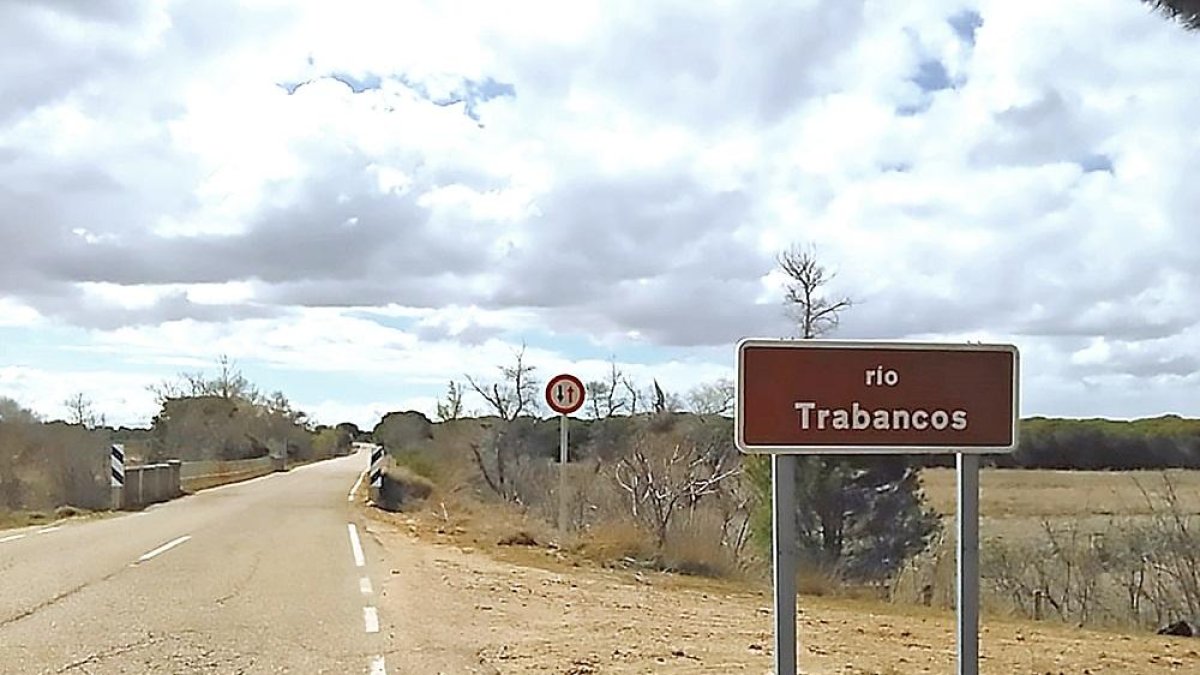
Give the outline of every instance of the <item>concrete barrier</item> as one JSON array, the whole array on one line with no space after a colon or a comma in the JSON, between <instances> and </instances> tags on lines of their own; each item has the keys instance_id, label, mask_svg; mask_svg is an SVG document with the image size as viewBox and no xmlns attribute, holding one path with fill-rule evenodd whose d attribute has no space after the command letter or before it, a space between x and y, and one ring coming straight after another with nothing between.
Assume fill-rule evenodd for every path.
<instances>
[{"instance_id":1,"label":"concrete barrier","mask_svg":"<svg viewBox=\"0 0 1200 675\"><path fill-rule=\"evenodd\" d=\"M126 509L139 507L172 499L181 495L180 480L181 462L173 460L163 463L125 467L125 481L120 502L121 507Z\"/></svg>"},{"instance_id":2,"label":"concrete barrier","mask_svg":"<svg viewBox=\"0 0 1200 675\"><path fill-rule=\"evenodd\" d=\"M180 486L184 491L192 492L209 487L245 480L265 475L283 469L281 458L267 456L259 458L240 460L186 462L182 464L180 476Z\"/></svg>"},{"instance_id":3,"label":"concrete barrier","mask_svg":"<svg viewBox=\"0 0 1200 675\"><path fill-rule=\"evenodd\" d=\"M246 480L286 469L286 458L267 456L244 460L182 462L178 460L138 466L124 466L123 485L113 487L113 507L123 509L134 509L175 498L187 493L210 487Z\"/></svg>"}]
</instances>

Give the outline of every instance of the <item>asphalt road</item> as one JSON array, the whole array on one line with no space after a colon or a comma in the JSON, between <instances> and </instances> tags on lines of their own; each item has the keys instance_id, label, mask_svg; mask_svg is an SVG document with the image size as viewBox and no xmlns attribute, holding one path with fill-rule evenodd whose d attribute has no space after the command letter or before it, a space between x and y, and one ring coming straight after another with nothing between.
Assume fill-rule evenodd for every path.
<instances>
[{"instance_id":1,"label":"asphalt road","mask_svg":"<svg viewBox=\"0 0 1200 675\"><path fill-rule=\"evenodd\" d=\"M0 531L0 673L366 673L403 672L398 664L385 664L381 657L391 650L387 619L376 610L373 560L378 560L371 539L363 537L347 495L368 463L366 452L211 490L134 513L100 520L67 522L59 526Z\"/></svg>"}]
</instances>

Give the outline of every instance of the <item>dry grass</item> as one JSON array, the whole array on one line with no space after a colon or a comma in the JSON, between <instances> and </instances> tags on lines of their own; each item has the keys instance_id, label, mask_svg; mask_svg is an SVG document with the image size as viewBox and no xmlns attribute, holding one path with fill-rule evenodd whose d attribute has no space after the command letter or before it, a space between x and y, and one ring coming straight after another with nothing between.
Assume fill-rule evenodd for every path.
<instances>
[{"instance_id":1,"label":"dry grass","mask_svg":"<svg viewBox=\"0 0 1200 675\"><path fill-rule=\"evenodd\" d=\"M722 578L730 578L738 575L739 570L737 561L728 547L723 546L719 538L713 534L720 531L720 524L709 518L699 518L676 525L669 532L661 552L661 565L665 570L689 575Z\"/></svg>"},{"instance_id":2,"label":"dry grass","mask_svg":"<svg viewBox=\"0 0 1200 675\"><path fill-rule=\"evenodd\" d=\"M52 521L53 517L44 512L38 511L0 511L0 530L24 527L44 524Z\"/></svg>"},{"instance_id":3,"label":"dry grass","mask_svg":"<svg viewBox=\"0 0 1200 675\"><path fill-rule=\"evenodd\" d=\"M1067 516L1149 515L1153 508L1165 507L1162 477L1164 472L1175 485L1185 509L1192 513L1200 513L1200 471L1185 470L1108 472L999 469L983 469L981 473L981 515L986 518L1030 517L1039 519ZM947 516L955 513L955 471L951 469L924 469L922 473L922 484L931 506L939 513ZM1151 496L1151 502L1147 502L1143 489Z\"/></svg>"},{"instance_id":4,"label":"dry grass","mask_svg":"<svg viewBox=\"0 0 1200 675\"><path fill-rule=\"evenodd\" d=\"M40 511L0 511L0 530L32 526L43 525L58 521L75 518L87 518L99 516L103 514L85 509L67 505L58 507L51 513Z\"/></svg>"},{"instance_id":5,"label":"dry grass","mask_svg":"<svg viewBox=\"0 0 1200 675\"><path fill-rule=\"evenodd\" d=\"M588 529L585 533L576 535L572 551L588 559L605 565L609 565L630 560L646 560L652 558L655 554L652 537L636 525L628 521L612 521L602 523Z\"/></svg>"},{"instance_id":6,"label":"dry grass","mask_svg":"<svg viewBox=\"0 0 1200 675\"><path fill-rule=\"evenodd\" d=\"M415 507L429 498L436 490L435 484L428 478L404 466L392 465L385 471L383 479L383 486L380 497L382 502L381 506L387 510L394 511L403 510Z\"/></svg>"},{"instance_id":7,"label":"dry grass","mask_svg":"<svg viewBox=\"0 0 1200 675\"><path fill-rule=\"evenodd\" d=\"M1044 598L1057 599L1054 612L1094 626L1156 627L1176 613L1161 603L1176 598L1169 578L1166 592L1148 580L1140 592L1142 601L1130 608L1125 583L1145 573L1158 580L1159 566L1145 562L1150 555L1170 557L1178 535L1175 524L1190 530L1200 523L1200 472L1183 470L1114 472L986 469L981 474L981 536L985 566L985 606L993 615L1051 616L1049 600L1040 609L1026 596L1035 590ZM921 479L931 506L945 518L944 538L905 568L892 587L894 601L948 607L953 605L955 472L948 469L924 470ZM1170 502L1171 485L1178 501ZM1179 560L1192 560L1185 552Z\"/></svg>"}]
</instances>

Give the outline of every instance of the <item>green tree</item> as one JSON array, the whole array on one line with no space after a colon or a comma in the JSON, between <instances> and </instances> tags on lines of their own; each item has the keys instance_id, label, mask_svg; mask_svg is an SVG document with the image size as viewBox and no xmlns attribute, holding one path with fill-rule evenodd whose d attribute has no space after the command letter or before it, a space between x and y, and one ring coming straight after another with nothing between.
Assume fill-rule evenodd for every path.
<instances>
[{"instance_id":1,"label":"green tree","mask_svg":"<svg viewBox=\"0 0 1200 675\"><path fill-rule=\"evenodd\" d=\"M796 477L797 510L795 515L800 561L842 578L858 581L886 578L895 572L907 558L922 551L941 524L935 513L924 507L916 469L901 455L860 457L807 456L800 458ZM819 261L813 247L793 247L779 256L778 265L787 278L785 300L789 312L796 321L801 339L816 339L837 328L840 313L853 305L849 297L828 298L826 286L835 276ZM769 458L755 457L748 460L747 475L758 505L751 519L755 539L769 550L771 539L771 474Z\"/></svg>"}]
</instances>

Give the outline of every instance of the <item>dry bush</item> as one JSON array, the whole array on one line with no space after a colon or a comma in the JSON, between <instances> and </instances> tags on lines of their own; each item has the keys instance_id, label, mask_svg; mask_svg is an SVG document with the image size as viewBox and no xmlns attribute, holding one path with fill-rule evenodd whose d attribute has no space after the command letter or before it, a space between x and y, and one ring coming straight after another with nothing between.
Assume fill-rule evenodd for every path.
<instances>
[{"instance_id":1,"label":"dry bush","mask_svg":"<svg viewBox=\"0 0 1200 675\"><path fill-rule=\"evenodd\" d=\"M478 492L487 489L475 461L472 449L486 442L491 432L486 420L470 419L458 419L435 424L433 428L433 439L420 447L417 453L419 463L426 463L428 476L438 485L440 491L445 494L474 491ZM408 453L391 451L403 464L402 456Z\"/></svg>"},{"instance_id":2,"label":"dry bush","mask_svg":"<svg viewBox=\"0 0 1200 675\"><path fill-rule=\"evenodd\" d=\"M635 436L631 447L617 461L611 472L612 478L626 492L630 516L653 533L659 546L663 545L676 518L682 514L691 515L700 505L719 493L741 472L741 465L729 438L715 429L698 429L680 428L673 415L656 415L647 422L647 427Z\"/></svg>"},{"instance_id":3,"label":"dry bush","mask_svg":"<svg viewBox=\"0 0 1200 675\"><path fill-rule=\"evenodd\" d=\"M1195 622L1200 616L1200 517L1186 510L1170 476L1164 472L1158 492L1145 491L1146 506L1152 515L1110 519L1102 528L1084 528L1079 521L1043 522L1038 535L1019 539L992 539L983 544L981 575L997 606L1033 619L1054 619L1078 625L1104 625L1154 628L1182 619Z\"/></svg>"},{"instance_id":4,"label":"dry bush","mask_svg":"<svg viewBox=\"0 0 1200 675\"><path fill-rule=\"evenodd\" d=\"M55 519L64 519L78 517L87 515L91 513L88 509L79 508L74 506L65 505L54 509Z\"/></svg>"},{"instance_id":5,"label":"dry bush","mask_svg":"<svg viewBox=\"0 0 1200 675\"><path fill-rule=\"evenodd\" d=\"M11 422L0 422L0 508L18 509L50 509L66 504L101 509L107 505L107 438L104 434L76 425L19 421Z\"/></svg>"},{"instance_id":6,"label":"dry bush","mask_svg":"<svg viewBox=\"0 0 1200 675\"><path fill-rule=\"evenodd\" d=\"M404 467L392 465L384 474L380 497L382 506L385 510L397 511L424 501L430 497L435 491L435 484L430 480Z\"/></svg>"},{"instance_id":7,"label":"dry bush","mask_svg":"<svg viewBox=\"0 0 1200 675\"><path fill-rule=\"evenodd\" d=\"M797 570L796 579L796 586L798 594L802 595L820 597L840 595L844 590L843 582L831 571L817 566L804 566Z\"/></svg>"},{"instance_id":8,"label":"dry bush","mask_svg":"<svg viewBox=\"0 0 1200 675\"><path fill-rule=\"evenodd\" d=\"M740 463L727 428L699 418L660 415L656 417L607 419L605 436L588 436L572 449L573 461L563 467L543 449L537 429L511 429L497 442L496 420L459 420L433 425L433 439L420 447L391 452L397 463L436 479L435 513L449 497L471 511L485 501L498 513L512 510L524 519L521 525L508 528L490 543L528 533L535 541L562 541L562 534L557 531L561 469L566 472L568 526L576 553L603 563L629 562L699 574L727 576L746 571L750 497L739 481ZM494 463L500 454L485 451L496 443L495 448L504 448L503 490L496 490L500 473ZM624 439L620 446L596 453L596 442ZM530 522L547 531L545 538L532 533ZM536 442L534 447L509 446L519 440ZM455 507L446 505L447 521Z\"/></svg>"},{"instance_id":9,"label":"dry bush","mask_svg":"<svg viewBox=\"0 0 1200 675\"><path fill-rule=\"evenodd\" d=\"M909 560L892 581L890 589L890 598L893 602L947 608L953 608L955 600L957 567L956 562L955 540L952 530L944 527L925 552Z\"/></svg>"},{"instance_id":10,"label":"dry bush","mask_svg":"<svg viewBox=\"0 0 1200 675\"><path fill-rule=\"evenodd\" d=\"M698 576L725 578L736 576L742 571L735 552L713 533L720 531L721 523L717 514L712 512L674 524L661 546L660 561L663 570Z\"/></svg>"},{"instance_id":11,"label":"dry bush","mask_svg":"<svg viewBox=\"0 0 1200 675\"><path fill-rule=\"evenodd\" d=\"M577 535L574 550L587 558L603 564L653 561L657 552L652 536L639 526L627 520L613 520L598 524Z\"/></svg>"}]
</instances>

